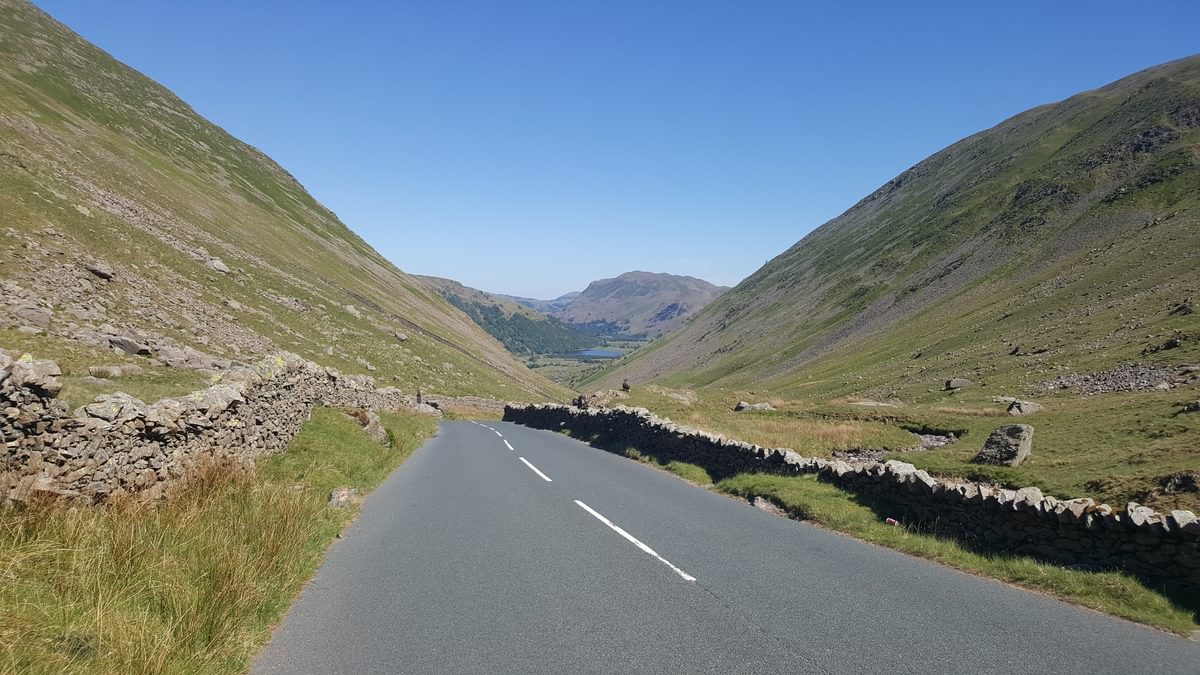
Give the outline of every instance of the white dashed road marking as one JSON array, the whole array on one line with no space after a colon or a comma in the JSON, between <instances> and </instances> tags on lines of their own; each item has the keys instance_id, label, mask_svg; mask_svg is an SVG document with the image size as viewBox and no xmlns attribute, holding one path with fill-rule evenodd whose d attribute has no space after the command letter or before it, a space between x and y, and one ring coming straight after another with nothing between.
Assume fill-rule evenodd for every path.
<instances>
[{"instance_id":1,"label":"white dashed road marking","mask_svg":"<svg viewBox=\"0 0 1200 675\"><path fill-rule=\"evenodd\" d=\"M574 500L576 504L643 551L665 564L685 580L691 582L695 582L696 578L688 574L661 556L651 548L634 537L580 500Z\"/></svg>"},{"instance_id":2,"label":"white dashed road marking","mask_svg":"<svg viewBox=\"0 0 1200 675\"><path fill-rule=\"evenodd\" d=\"M547 482L552 482L551 478L546 475L531 463L523 457L518 457L522 462L539 476Z\"/></svg>"},{"instance_id":3,"label":"white dashed road marking","mask_svg":"<svg viewBox=\"0 0 1200 675\"><path fill-rule=\"evenodd\" d=\"M503 441L506 447L511 451L515 450L507 440L505 440Z\"/></svg>"}]
</instances>

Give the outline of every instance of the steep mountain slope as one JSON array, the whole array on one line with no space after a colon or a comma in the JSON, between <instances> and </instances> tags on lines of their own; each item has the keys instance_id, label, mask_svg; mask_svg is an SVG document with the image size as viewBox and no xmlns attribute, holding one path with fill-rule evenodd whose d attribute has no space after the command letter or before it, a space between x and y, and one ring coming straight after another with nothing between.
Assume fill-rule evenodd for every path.
<instances>
[{"instance_id":1,"label":"steep mountain slope","mask_svg":"<svg viewBox=\"0 0 1200 675\"><path fill-rule=\"evenodd\" d=\"M65 359L68 368L114 356L108 347L143 353L140 364L155 374L163 361L206 370L282 348L340 369L443 393L472 393L514 398L558 396L563 390L524 368L467 317L392 265L313 199L290 174L261 153L205 120L167 90L115 60L24 0L0 0L0 232L0 344Z\"/></svg>"},{"instance_id":2,"label":"steep mountain slope","mask_svg":"<svg viewBox=\"0 0 1200 675\"><path fill-rule=\"evenodd\" d=\"M679 326L688 316L707 305L727 289L693 277L635 271L622 274L615 278L593 281L580 295L568 304L552 313L555 318L603 332L639 337L643 336L656 337Z\"/></svg>"},{"instance_id":3,"label":"steep mountain slope","mask_svg":"<svg viewBox=\"0 0 1200 675\"><path fill-rule=\"evenodd\" d=\"M654 379L693 386L768 387L781 393L839 395L858 393L920 397L954 375L1020 378L1030 386L1056 369L1097 370L1134 359L1179 361L1197 358L1198 321L1187 309L1200 281L1200 56L1146 70L1102 88L1028 111L944 149L896 177L838 217L817 229L698 314L689 324L597 379L591 386L610 387L627 377L635 381ZM1157 351L1176 331L1177 349Z\"/></svg>"},{"instance_id":4,"label":"steep mountain slope","mask_svg":"<svg viewBox=\"0 0 1200 675\"><path fill-rule=\"evenodd\" d=\"M563 353L587 348L599 344L597 339L557 320L507 298L468 287L456 281L437 277L414 275L416 280L439 294L470 317L514 354L525 355Z\"/></svg>"},{"instance_id":5,"label":"steep mountain slope","mask_svg":"<svg viewBox=\"0 0 1200 675\"><path fill-rule=\"evenodd\" d=\"M549 314L568 305L582 293L578 291L572 291L552 300L538 300L538 299L498 294L492 294L498 297L510 300L544 314Z\"/></svg>"}]
</instances>

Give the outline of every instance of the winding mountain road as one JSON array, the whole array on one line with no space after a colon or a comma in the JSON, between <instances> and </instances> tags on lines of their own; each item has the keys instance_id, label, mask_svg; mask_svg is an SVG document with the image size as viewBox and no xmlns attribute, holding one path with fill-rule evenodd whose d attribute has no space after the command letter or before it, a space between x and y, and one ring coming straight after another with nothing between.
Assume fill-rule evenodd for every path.
<instances>
[{"instance_id":1,"label":"winding mountain road","mask_svg":"<svg viewBox=\"0 0 1200 675\"><path fill-rule=\"evenodd\" d=\"M505 423L450 422L366 500L360 517L330 550L326 560L253 665L253 673L576 673L580 672L897 673L1200 673L1200 644L966 574L760 511L741 502L693 487L673 476L556 434Z\"/></svg>"}]
</instances>

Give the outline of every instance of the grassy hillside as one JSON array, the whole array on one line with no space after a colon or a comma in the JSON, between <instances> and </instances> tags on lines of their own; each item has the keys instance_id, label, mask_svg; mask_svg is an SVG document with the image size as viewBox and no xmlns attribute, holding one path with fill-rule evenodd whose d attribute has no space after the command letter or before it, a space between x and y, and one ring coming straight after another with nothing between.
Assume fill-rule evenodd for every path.
<instances>
[{"instance_id":1,"label":"grassy hillside","mask_svg":"<svg viewBox=\"0 0 1200 675\"><path fill-rule=\"evenodd\" d=\"M218 360L245 360L280 347L348 372L364 373L401 387L512 398L558 397L564 390L525 369L462 313L394 267L309 195L291 175L258 151L210 124L167 90L115 60L23 0L0 0L0 233L0 343L78 364L134 361L152 374L163 375L157 363L144 357L113 357L108 348L112 337L129 337L152 347L190 347ZM96 265L112 279L84 268Z\"/></svg>"},{"instance_id":2,"label":"grassy hillside","mask_svg":"<svg viewBox=\"0 0 1200 675\"><path fill-rule=\"evenodd\" d=\"M732 396L774 398L794 407L792 418L897 424L932 423L969 432L966 442L904 458L945 473L984 473L969 461L989 429L1008 421L1027 421L1036 426L1035 454L1028 466L990 478L1012 483L1037 482L1067 496L1089 494L1113 501L1134 497L1162 505L1200 505L1200 493L1158 495L1170 475L1200 466L1200 415L1186 411L1200 395L1191 366L1200 362L1200 157L1200 56L1148 69L1095 91L1028 111L943 150L911 168L793 246L694 317L692 321L592 380L589 388L612 388L624 378L699 389L701 400L726 401ZM1001 395L1032 399L1047 406L1043 412L1018 420L1005 416ZM952 377L968 378L971 386L951 392L942 385Z\"/></svg>"},{"instance_id":3,"label":"grassy hillside","mask_svg":"<svg viewBox=\"0 0 1200 675\"><path fill-rule=\"evenodd\" d=\"M602 279L591 283L577 298L551 313L555 317L606 336L657 337L681 325L687 317L706 306L727 289L693 277L635 271L625 273L611 279Z\"/></svg>"},{"instance_id":4,"label":"grassy hillside","mask_svg":"<svg viewBox=\"0 0 1200 675\"><path fill-rule=\"evenodd\" d=\"M418 275L413 278L438 293L473 319L477 324L503 344L510 352L522 356L571 352L599 344L599 339L507 298L474 289L452 280Z\"/></svg>"},{"instance_id":5,"label":"grassy hillside","mask_svg":"<svg viewBox=\"0 0 1200 675\"><path fill-rule=\"evenodd\" d=\"M777 389L849 394L883 386L909 398L953 375L1098 367L1143 358L1142 351L1196 325L1196 316L1170 310L1196 292L1199 249L1194 245L1200 213L1200 56L1141 72L1102 89L1029 111L955 144L911 168L796 244L705 309L686 327L600 382L662 377L691 385L770 383ZM1196 340L1186 339L1181 351L1157 353L1147 360L1195 358ZM837 375L854 372L853 382Z\"/></svg>"}]
</instances>

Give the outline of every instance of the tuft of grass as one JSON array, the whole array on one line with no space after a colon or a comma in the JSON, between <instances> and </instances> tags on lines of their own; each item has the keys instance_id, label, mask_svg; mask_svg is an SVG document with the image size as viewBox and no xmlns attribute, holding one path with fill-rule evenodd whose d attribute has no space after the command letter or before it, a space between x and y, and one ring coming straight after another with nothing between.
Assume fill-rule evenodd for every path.
<instances>
[{"instance_id":1,"label":"tuft of grass","mask_svg":"<svg viewBox=\"0 0 1200 675\"><path fill-rule=\"evenodd\" d=\"M353 516L354 509L333 510L327 504L329 490L340 485L371 489L435 431L435 422L425 417L397 414L381 415L394 443L383 447L370 441L354 420L335 410L319 409L285 452L260 459L256 469L222 461L203 465L159 505L119 498L99 507L44 503L0 510L0 671L30 673L154 673L241 672L317 566L327 546Z\"/></svg>"},{"instance_id":2,"label":"tuft of grass","mask_svg":"<svg viewBox=\"0 0 1200 675\"><path fill-rule=\"evenodd\" d=\"M1200 628L1200 615L1183 604L1194 607L1196 602L1174 601L1165 590L1151 588L1134 578L1118 572L1094 572L1068 569L1022 556L979 553L965 548L961 543L903 527L887 525L877 511L881 505L868 505L863 499L829 484L818 481L814 475L787 477L762 474L741 474L719 482L715 487L719 491L746 498L763 497L779 505L793 517L809 521L868 542L1045 593L1099 611L1185 635Z\"/></svg>"}]
</instances>

